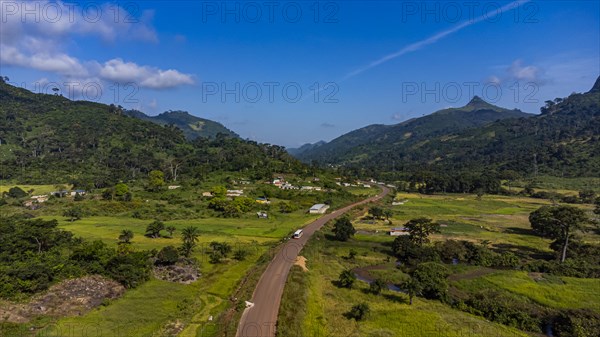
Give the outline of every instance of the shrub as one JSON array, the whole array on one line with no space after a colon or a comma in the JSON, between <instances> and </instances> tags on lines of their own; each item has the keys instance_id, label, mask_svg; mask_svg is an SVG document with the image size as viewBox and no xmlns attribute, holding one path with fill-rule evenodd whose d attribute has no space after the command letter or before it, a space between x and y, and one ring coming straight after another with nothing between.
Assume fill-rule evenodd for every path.
<instances>
[{"instance_id":1,"label":"shrub","mask_svg":"<svg viewBox=\"0 0 600 337\"><path fill-rule=\"evenodd\" d=\"M421 285L421 293L425 298L432 299L438 299L445 300L447 295L448 285L446 278L449 274L448 270L444 265L433 262L426 262L418 265L410 274L413 279Z\"/></svg>"},{"instance_id":2,"label":"shrub","mask_svg":"<svg viewBox=\"0 0 600 337\"><path fill-rule=\"evenodd\" d=\"M134 252L126 254L120 254L115 256L109 260L106 266L106 271L108 275L128 288L135 288L150 278L150 267L148 261L148 257L145 252Z\"/></svg>"},{"instance_id":3,"label":"shrub","mask_svg":"<svg viewBox=\"0 0 600 337\"><path fill-rule=\"evenodd\" d=\"M365 319L369 316L370 312L370 308L368 304L364 303L360 303L352 307L351 309L346 315L348 319L354 319L357 321L361 321Z\"/></svg>"},{"instance_id":4,"label":"shrub","mask_svg":"<svg viewBox=\"0 0 600 337\"><path fill-rule=\"evenodd\" d=\"M570 310L562 311L554 320L552 324L555 336L560 337L593 337L600 336L600 314L589 309L576 309L574 310Z\"/></svg>"},{"instance_id":5,"label":"shrub","mask_svg":"<svg viewBox=\"0 0 600 337\"><path fill-rule=\"evenodd\" d=\"M9 197L18 199L26 197L28 195L25 191L20 188L15 186L15 187L10 188L7 194Z\"/></svg>"},{"instance_id":6,"label":"shrub","mask_svg":"<svg viewBox=\"0 0 600 337\"><path fill-rule=\"evenodd\" d=\"M163 247L157 255L156 259L155 264L160 265L171 265L175 264L178 260L179 258L179 254L176 248L172 246L165 246L167 247Z\"/></svg>"},{"instance_id":7,"label":"shrub","mask_svg":"<svg viewBox=\"0 0 600 337\"><path fill-rule=\"evenodd\" d=\"M245 260L248 254L248 251L240 248L235 251L234 250L233 256L235 260L241 261Z\"/></svg>"},{"instance_id":8,"label":"shrub","mask_svg":"<svg viewBox=\"0 0 600 337\"><path fill-rule=\"evenodd\" d=\"M340 273L338 280L338 285L343 288L352 288L353 285L356 280L356 277L354 273L350 270L345 270Z\"/></svg>"},{"instance_id":9,"label":"shrub","mask_svg":"<svg viewBox=\"0 0 600 337\"><path fill-rule=\"evenodd\" d=\"M520 264L520 260L519 259L514 253L510 252L505 252L501 254L494 254L492 265L495 267L516 268Z\"/></svg>"},{"instance_id":10,"label":"shrub","mask_svg":"<svg viewBox=\"0 0 600 337\"><path fill-rule=\"evenodd\" d=\"M378 278L371 282L369 287L369 291L374 294L380 294L383 290L387 289L387 284L382 279Z\"/></svg>"},{"instance_id":11,"label":"shrub","mask_svg":"<svg viewBox=\"0 0 600 337\"><path fill-rule=\"evenodd\" d=\"M534 317L531 313L538 312L544 312L535 305L525 302L515 296L492 290L486 290L471 295L463 304L470 308L472 313L482 316L491 321L517 328L524 331L541 332L540 328L542 321L540 317Z\"/></svg>"}]
</instances>

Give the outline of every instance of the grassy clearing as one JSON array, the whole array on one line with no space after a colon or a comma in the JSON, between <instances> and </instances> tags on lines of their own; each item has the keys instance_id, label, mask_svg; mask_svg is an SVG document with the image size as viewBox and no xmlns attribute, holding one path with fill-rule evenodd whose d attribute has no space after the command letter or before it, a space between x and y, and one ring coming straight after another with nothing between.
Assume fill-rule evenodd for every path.
<instances>
[{"instance_id":1,"label":"grassy clearing","mask_svg":"<svg viewBox=\"0 0 600 337\"><path fill-rule=\"evenodd\" d=\"M401 226L409 220L418 217L429 217L443 225L440 233L431 237L435 240L453 239L477 242L488 240L492 245L502 249L516 251L524 248L534 252L549 252L549 241L532 234L528 217L531 212L545 205L550 205L549 201L534 198L488 195L479 200L473 195L454 194L450 195L425 195L406 193L398 193L395 200L407 200L403 205L388 206L393 211L392 224L385 221L358 220L354 221L355 228L360 231L356 238L374 242L384 242L389 241L387 233L391 227ZM593 232L587 232L584 237L584 241L591 243L600 242L600 235ZM587 210L591 210L590 205L577 205Z\"/></svg>"},{"instance_id":2,"label":"grassy clearing","mask_svg":"<svg viewBox=\"0 0 600 337\"><path fill-rule=\"evenodd\" d=\"M418 300L410 307L406 295L389 291L384 292L381 296L367 293L368 283L356 281L354 289L340 289L333 284L342 270L365 264L380 263L387 261L385 254L367 248L368 244L357 241L342 243L327 242L324 236L319 233L305 248L303 255L307 256L309 271L303 274L291 273L284 293L284 305L280 308L279 325L285 328L284 335L289 336L419 336L427 332L434 334L443 331L445 336L515 336L526 336L519 332L452 309L434 301ZM371 311L369 318L363 322L348 320L344 315L354 305L361 302L369 303ZM350 247L360 252L355 260L351 261L344 257ZM394 274L394 270L387 270L388 275ZM401 272L397 271L397 277L401 277ZM291 299L295 300L292 306Z\"/></svg>"},{"instance_id":3,"label":"grassy clearing","mask_svg":"<svg viewBox=\"0 0 600 337\"><path fill-rule=\"evenodd\" d=\"M542 305L549 307L558 309L573 308L585 308L594 309L600 311L600 279L585 279L566 277L545 277L537 275L531 275L525 272L515 271L498 271L493 273L481 276L474 279L465 280L461 280L454 283L457 288L464 290L490 289L497 288L504 289L521 296L526 297ZM537 282L534 277L538 278Z\"/></svg>"},{"instance_id":4,"label":"grassy clearing","mask_svg":"<svg viewBox=\"0 0 600 337\"><path fill-rule=\"evenodd\" d=\"M585 177L577 178L565 178L546 176L541 176L536 179L535 185L541 189L550 190L562 193L573 194L579 191L589 189L595 190L596 192L600 192L600 178ZM526 185L524 182L519 185Z\"/></svg>"},{"instance_id":5,"label":"grassy clearing","mask_svg":"<svg viewBox=\"0 0 600 337\"><path fill-rule=\"evenodd\" d=\"M147 336L160 329L169 321L174 320L185 310L189 309L196 298L207 297L200 292L200 284L188 285L183 285L157 280L151 280L138 288L128 291L124 296L105 307L99 308L84 316L61 319L56 325L42 331L41 336L49 335L56 326L61 331L73 331L73 335L80 336L90 335L129 336Z\"/></svg>"},{"instance_id":6,"label":"grassy clearing","mask_svg":"<svg viewBox=\"0 0 600 337\"><path fill-rule=\"evenodd\" d=\"M355 195L363 196L368 197L373 196L379 193L380 189L379 188L375 188L355 187L349 187L348 186L347 191Z\"/></svg>"},{"instance_id":7,"label":"grassy clearing","mask_svg":"<svg viewBox=\"0 0 600 337\"><path fill-rule=\"evenodd\" d=\"M82 316L63 319L58 322L59 328L70 327L82 333L91 326L98 331L103 331L103 335L113 335L117 333L124 336L146 336L168 333L165 328L168 324L179 323L185 327L181 336L212 335L216 332L216 322L208 320L211 316L215 319L232 305L230 300L243 278L257 265L257 261L281 239L291 232L316 218L299 212L270 218L266 220L252 217L229 219L218 218L166 221L165 224L174 226L176 230L173 238L165 237L154 239L144 236L146 226L152 221L135 219L127 217L87 217L74 222L58 217L60 227L88 240L100 240L110 245L117 246L119 232L124 229L130 229L135 233L131 245L132 249L159 249L168 245L179 246L181 230L189 225L200 227L199 246L193 255L199 262L202 275L199 281L190 285L175 284L154 280L126 293L124 297L107 306ZM245 261L229 259L220 264L211 264L206 253L210 241L224 241L230 243L235 249L240 248L247 250L249 254ZM57 216L47 215L43 219L53 219ZM137 316L145 318L136 321ZM232 322L238 322L235 316ZM253 289L249 289L251 295Z\"/></svg>"},{"instance_id":8,"label":"grassy clearing","mask_svg":"<svg viewBox=\"0 0 600 337\"><path fill-rule=\"evenodd\" d=\"M343 243L327 240L325 235L331 227L324 229L325 233L317 233L301 253L308 258L308 271L301 279L297 274L288 278L283 298L296 298L306 295L307 301L298 300L295 306L282 306L279 325L286 328L286 332L301 332L293 336L418 336L440 333L446 336L526 336L527 334L454 309L438 302L418 299L410 306L406 295L389 291L379 296L367 293L368 284L359 280L352 290L337 288L334 284L342 270L373 266L378 266L369 270L369 274L395 284L401 283L405 276L389 258L390 244L393 240L386 232L392 227L400 226L410 219L425 216L445 225L441 233L433 236L433 240L457 239L478 242L489 240L493 248L515 251L524 255L550 252L549 242L532 234L528 218L530 212L550 202L543 200L523 197L485 196L480 201L471 195L439 195L429 196L401 193L395 199L408 200L404 205L390 206L394 213L390 223L383 220L374 221L368 217L366 211L360 212L353 223L358 232L350 242ZM600 295L600 280L545 276L536 281L529 273L458 265L449 266L457 278L452 278L452 284L467 292L482 289L501 289L551 308L591 308L599 311ZM368 303L372 313L366 321L357 323L344 317L351 307L361 302ZM586 242L598 242L600 236L596 233L587 233L584 238ZM354 250L357 254L354 260L348 258L349 250Z\"/></svg>"},{"instance_id":9,"label":"grassy clearing","mask_svg":"<svg viewBox=\"0 0 600 337\"><path fill-rule=\"evenodd\" d=\"M15 184L15 185L3 183L0 187L0 194L4 192L8 192L9 189L13 187L18 187L27 192L33 190L32 195L50 194L49 193L57 190L57 185L61 185L66 187L68 189L72 188L69 184L46 185L27 185Z\"/></svg>"}]
</instances>

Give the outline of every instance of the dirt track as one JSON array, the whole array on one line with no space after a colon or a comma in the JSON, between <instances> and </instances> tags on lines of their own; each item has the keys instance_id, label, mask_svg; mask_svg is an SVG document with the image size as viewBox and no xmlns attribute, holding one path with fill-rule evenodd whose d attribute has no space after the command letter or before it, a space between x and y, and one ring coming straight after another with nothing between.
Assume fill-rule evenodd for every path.
<instances>
[{"instance_id":1,"label":"dirt track","mask_svg":"<svg viewBox=\"0 0 600 337\"><path fill-rule=\"evenodd\" d=\"M275 256L261 277L254 291L252 299L253 307L246 309L242 316L237 330L236 337L274 337L279 308L284 288L290 268L294 264L299 253L306 243L316 231L320 230L327 222L340 216L347 212L355 206L379 200L387 195L390 190L382 185L382 192L378 195L350 205L326 215L316 220L303 228L304 234L300 239L289 240Z\"/></svg>"}]
</instances>

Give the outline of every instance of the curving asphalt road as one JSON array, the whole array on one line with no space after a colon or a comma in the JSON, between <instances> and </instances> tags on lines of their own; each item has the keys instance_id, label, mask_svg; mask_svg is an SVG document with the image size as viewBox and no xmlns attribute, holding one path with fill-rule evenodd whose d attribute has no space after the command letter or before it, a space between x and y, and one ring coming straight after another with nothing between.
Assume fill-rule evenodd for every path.
<instances>
[{"instance_id":1,"label":"curving asphalt road","mask_svg":"<svg viewBox=\"0 0 600 337\"><path fill-rule=\"evenodd\" d=\"M261 277L254 291L252 299L253 306L245 310L242 316L237 330L236 337L274 337L279 308L287 277L290 269L295 262L298 255L301 250L314 233L319 230L329 221L342 215L354 207L360 205L378 200L386 196L391 191L386 187L381 185L382 191L380 194L337 210L318 219L303 228L304 235L299 239L289 240L274 257Z\"/></svg>"}]
</instances>

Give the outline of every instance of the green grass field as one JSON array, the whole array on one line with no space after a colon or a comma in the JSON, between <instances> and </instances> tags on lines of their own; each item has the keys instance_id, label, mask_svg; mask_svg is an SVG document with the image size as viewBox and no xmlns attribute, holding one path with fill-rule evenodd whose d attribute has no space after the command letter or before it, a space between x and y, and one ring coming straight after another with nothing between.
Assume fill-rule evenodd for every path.
<instances>
[{"instance_id":1,"label":"green grass field","mask_svg":"<svg viewBox=\"0 0 600 337\"><path fill-rule=\"evenodd\" d=\"M407 295L390 291L378 296L367 292L368 284L358 280L354 289L339 289L333 284L342 270L376 266L368 274L395 284L401 283L406 276L396 268L389 256L389 244L395 239L386 232L392 227L399 227L412 218L429 217L442 224L441 233L432 236L432 240L456 239L477 242L490 240L490 247L527 254L531 252L550 253L549 241L532 234L528 218L530 212L550 202L531 198L486 195L479 201L474 195L424 195L401 193L396 196L396 200L408 200L404 205L381 205L394 211L390 223L384 220L372 221L365 210L352 222L358 233L348 242L328 241L323 233L319 233L310 241L301 254L307 257L309 271L302 275L300 270L295 270L288 279L280 314L280 325L284 331L291 331L300 336L324 335L331 336L423 336L443 332L445 336L528 336L523 332L493 323L450 307L439 302L417 299L413 306L407 305ZM526 272L512 271L479 271L480 267L454 266L457 279L451 285L464 290L501 289L550 308L588 308L599 310L600 297L600 280L549 276L537 280ZM344 313L360 302L368 303L372 313L366 321L357 323L344 317ZM588 232L583 239L588 242L600 242L598 233ZM358 253L353 261L346 258L351 249ZM480 276L461 278L461 273L474 272ZM589 204L577 206L590 211ZM306 299L293 302L299 296ZM294 321L295 317L300 317L301 323Z\"/></svg>"},{"instance_id":2,"label":"green grass field","mask_svg":"<svg viewBox=\"0 0 600 337\"><path fill-rule=\"evenodd\" d=\"M72 222L60 216L43 216L44 219L58 219L60 227L88 240L100 240L112 246L117 246L119 233L124 229L131 229L134 233L131 247L135 249L159 249L168 245L180 245L180 234L182 229L188 226L197 226L201 232L194 256L199 262L202 275L199 281L190 285L174 284L157 280L145 283L109 305L82 316L62 319L57 323L59 328L84 329L92 326L99 331L114 333L116 327L123 336L149 336L163 331L168 324L181 323L186 327L182 336L195 336L206 328L210 316L216 317L227 307L229 299L241 280L256 263L257 259L290 233L317 218L299 211L291 214L279 215L270 219L259 219L252 217L228 219L218 218L166 221L166 225L172 225L177 229L172 238L164 237L155 239L144 237L145 229L150 220L142 220L125 217L88 217ZM210 264L206 252L211 241L222 241L230 243L235 249L240 248L247 250L250 255L243 261L228 259L222 264ZM136 321L133 317L145 317Z\"/></svg>"},{"instance_id":3,"label":"green grass field","mask_svg":"<svg viewBox=\"0 0 600 337\"><path fill-rule=\"evenodd\" d=\"M388 201L382 206L392 210L391 224L384 220L372 221L366 217L366 211L357 211L358 217L353 222L358 232L350 243L330 242L320 232L303 252L308 259L309 272L295 271L296 281L300 284L282 304L282 310L293 310L291 317L303 317L288 331L301 332L301 336L324 335L395 336L397 331L403 331L408 336L419 336L422 331L449 331L448 336L522 336L520 332L497 325L433 301L418 300L410 307L404 294L388 292L382 297L366 293L367 283L359 282L354 290L339 289L332 284L342 269L378 265L387 267L371 271L372 275L394 283L400 283L406 276L395 268L389 256L389 243L395 239L386 232L392 227L401 226L410 219L423 216L432 218L443 225L441 233L433 236L433 240L452 238L478 242L489 240L492 246L516 251L527 250L549 253L549 242L532 234L529 229L528 213L549 202L539 199L485 195L480 201L472 195L426 195L399 193L395 199L408 200L404 205L390 206ZM62 211L74 202L69 199L58 199L36 212L44 219L58 219L60 227L88 240L99 240L116 247L120 232L127 228L134 232L131 248L136 249L160 249L168 245L179 246L182 228L196 225L200 230L199 246L194 255L199 261L202 277L194 284L184 285L152 280L127 293L123 297L82 316L59 319L57 326L62 329L71 328L77 335L100 331L105 335L144 336L170 335L172 326L183 326L182 336L211 336L205 329L211 324L210 317L216 318L231 305L230 298L243 278L255 267L259 258L295 230L314 220L316 216L306 214L302 209L289 214L270 212L270 219L258 219L251 213L238 218L216 218L201 212L196 219L191 211L185 219L167 220L165 224L176 228L173 238L165 237L154 239L144 236L146 226L154 220L131 218L131 211L140 205L153 208L162 203L167 210L185 208L182 204L171 205L164 201L151 200L150 204L139 200L129 203L84 201L79 204L97 214L115 214L111 216L86 216L72 223L62 216ZM572 307L576 301L586 307L600 301L596 293L589 292L600 288L593 280L562 278L561 284L536 282L525 273L502 272L457 282L457 286L472 287L485 286L501 288L550 307ZM224 241L247 250L250 254L244 262L226 258L223 264L211 264L205 251L211 241ZM368 320L357 324L342 316L358 301L370 302L372 313ZM378 189L357 188L349 192L357 195L373 195ZM186 199L197 201L197 192L185 190L178 192ZM591 232L584 237L587 242L600 242L600 236ZM54 190L54 185L41 186L27 186L37 191ZM358 253L354 261L345 258L351 249ZM302 296L306 301L295 301L296 296ZM45 330L39 336L50 334L51 330Z\"/></svg>"},{"instance_id":4,"label":"green grass field","mask_svg":"<svg viewBox=\"0 0 600 337\"><path fill-rule=\"evenodd\" d=\"M328 242L322 234L317 234L318 240L312 240L302 253L308 258L307 266L309 270L303 278L299 273L304 273L296 269L291 273L287 283L280 313L280 319L295 319L300 316L303 322L279 322L282 330L294 333L289 336L425 336L443 332L445 336L453 336L457 337L466 335L479 337L498 336L526 336L526 334L450 308L437 302L417 299L412 306L408 304L407 295L387 290L381 295L374 295L367 292L368 286L367 282L357 281L353 289L338 288L333 284L342 270L362 265L385 263L387 257L382 253L369 248L363 243L354 241L348 244ZM363 322L348 320L344 315L354 305L361 302L369 303L371 315ZM357 250L358 255L355 261L350 261L344 258L350 248ZM386 274L401 277L401 272L392 270ZM295 295L291 299L287 292L291 292ZM301 289L302 284L308 285Z\"/></svg>"},{"instance_id":5,"label":"green grass field","mask_svg":"<svg viewBox=\"0 0 600 337\"><path fill-rule=\"evenodd\" d=\"M493 273L481 276L474 279L462 280L456 281L454 284L457 288L465 290L491 289L496 288L507 290L513 293L530 299L540 304L548 307L560 309L571 308L586 308L600 310L600 279L585 279L566 277L552 277L548 279L541 278L536 281L535 276L540 276L519 271L498 271Z\"/></svg>"},{"instance_id":6,"label":"green grass field","mask_svg":"<svg viewBox=\"0 0 600 337\"><path fill-rule=\"evenodd\" d=\"M403 193L398 193L395 200L406 200L405 204L396 206L384 205L393 211L392 225L385 221L354 221L355 228L360 231L358 236L362 240L385 242L388 231L393 227L400 227L412 218L425 217L431 218L442 225L441 233L431 237L435 240L448 239L458 239L479 242L487 240L493 245L502 246L510 250L516 250L522 247L549 253L549 241L532 234L528 218L530 213L542 206L549 205L549 201L535 198L486 195L479 201L474 195L426 195ZM585 233L584 241L592 243L600 242L600 236L592 231ZM587 210L593 209L590 205L576 205Z\"/></svg>"},{"instance_id":7,"label":"green grass field","mask_svg":"<svg viewBox=\"0 0 600 337\"><path fill-rule=\"evenodd\" d=\"M18 187L27 192L33 190L32 194L35 195L49 194L49 193L57 190L56 185L26 185L14 184L16 185L8 184L2 184L0 187L0 193L7 192L10 188L14 187ZM56 184L64 186L70 190L71 186L67 184Z\"/></svg>"}]
</instances>

